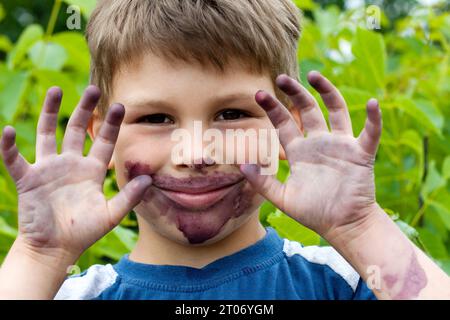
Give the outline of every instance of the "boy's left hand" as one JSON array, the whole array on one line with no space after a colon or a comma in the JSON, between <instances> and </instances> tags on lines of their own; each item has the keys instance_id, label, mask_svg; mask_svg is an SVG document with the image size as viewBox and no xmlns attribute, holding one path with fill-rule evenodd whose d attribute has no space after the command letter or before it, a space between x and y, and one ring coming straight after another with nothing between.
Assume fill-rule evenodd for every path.
<instances>
[{"instance_id":1,"label":"boy's left hand","mask_svg":"<svg viewBox=\"0 0 450 320\"><path fill-rule=\"evenodd\" d=\"M327 79L317 72L311 72L308 76L308 81L320 94L329 112L330 131L318 104L312 95L295 80L285 75L280 75L276 82L277 86L289 96L295 108L299 109L304 132L299 129L288 109L269 93L260 91L255 96L256 101L266 112L274 125L279 131L280 141L286 153L291 173L284 185L273 176L259 174L258 165L241 165L241 170L253 186L267 199L284 212L302 224L314 230L328 240L341 229L350 230L380 212L375 199L374 170L374 163L382 128L381 112L377 100L371 99L367 104L367 120L361 133L356 139L353 134L351 121L346 103L340 93Z\"/></svg>"}]
</instances>

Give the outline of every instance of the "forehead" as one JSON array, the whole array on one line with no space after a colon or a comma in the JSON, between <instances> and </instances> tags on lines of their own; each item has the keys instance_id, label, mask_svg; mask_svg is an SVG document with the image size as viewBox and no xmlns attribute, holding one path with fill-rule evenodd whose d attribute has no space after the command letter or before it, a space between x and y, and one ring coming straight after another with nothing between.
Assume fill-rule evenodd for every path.
<instances>
[{"instance_id":1,"label":"forehead","mask_svg":"<svg viewBox=\"0 0 450 320\"><path fill-rule=\"evenodd\" d=\"M214 96L241 99L247 96L253 98L255 93L260 89L268 90L273 92L273 85L269 73L260 74L255 72L238 62L232 60L223 71L196 63L190 63L182 61L173 62L149 53L136 60L131 64L125 64L114 74L112 89L112 98L116 101L130 101L138 99L139 97L163 100L178 100L182 103L184 99L196 100L208 99Z\"/></svg>"}]
</instances>

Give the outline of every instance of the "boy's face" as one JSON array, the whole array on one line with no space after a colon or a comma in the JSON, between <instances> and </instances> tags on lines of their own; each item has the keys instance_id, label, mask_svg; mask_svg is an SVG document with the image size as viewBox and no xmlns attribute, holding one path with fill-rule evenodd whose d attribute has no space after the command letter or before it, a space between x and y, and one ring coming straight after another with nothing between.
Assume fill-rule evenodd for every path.
<instances>
[{"instance_id":1,"label":"boy's face","mask_svg":"<svg viewBox=\"0 0 450 320\"><path fill-rule=\"evenodd\" d=\"M213 163L208 160L190 158L191 162L175 163L172 150L181 140L174 140L171 133L182 128L193 137L200 123L203 133L210 129L216 129L223 133L228 129L274 129L264 110L255 102L254 95L260 88L275 95L272 81L268 75L256 75L237 65L229 65L224 73L189 63L170 64L165 60L147 53L138 64L122 68L114 78L112 95L109 102L121 102L125 107L126 112L114 153L113 160L118 184L121 189L131 178L141 174L152 175L153 182L144 199L135 209L140 224L145 223L166 238L184 244L208 244L220 240L249 220L257 211L264 199L252 189L239 170L238 164ZM204 147L209 143L198 139L186 147L198 148ZM215 150L216 154L230 152L226 146ZM249 146L240 144L237 152L242 152ZM94 125L94 130L100 126L98 121ZM193 164L195 159L201 164ZM195 130L194 120L198 125Z\"/></svg>"}]
</instances>

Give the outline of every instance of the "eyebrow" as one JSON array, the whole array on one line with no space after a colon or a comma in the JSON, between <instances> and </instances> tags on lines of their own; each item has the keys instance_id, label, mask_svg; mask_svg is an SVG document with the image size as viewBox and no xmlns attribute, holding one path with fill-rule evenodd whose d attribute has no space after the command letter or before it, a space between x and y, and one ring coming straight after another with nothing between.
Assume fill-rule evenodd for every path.
<instances>
[{"instance_id":1,"label":"eyebrow","mask_svg":"<svg viewBox=\"0 0 450 320\"><path fill-rule=\"evenodd\" d=\"M233 93L213 98L208 103L214 105L227 104L233 102L255 102L253 94L243 93ZM141 99L137 98L136 100L129 103L128 104L129 107L138 108L153 106L154 107L158 107L166 109L176 109L170 102L164 100L147 98Z\"/></svg>"}]
</instances>

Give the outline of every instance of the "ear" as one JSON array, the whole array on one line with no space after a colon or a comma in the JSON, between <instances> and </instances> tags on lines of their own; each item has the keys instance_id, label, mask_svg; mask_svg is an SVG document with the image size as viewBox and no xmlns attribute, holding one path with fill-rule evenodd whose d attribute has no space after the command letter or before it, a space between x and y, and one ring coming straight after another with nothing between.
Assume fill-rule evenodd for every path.
<instances>
[{"instance_id":1,"label":"ear","mask_svg":"<svg viewBox=\"0 0 450 320\"><path fill-rule=\"evenodd\" d=\"M95 138L97 135L103 122L103 119L98 115L97 111L94 111L94 112L88 123L87 131L89 136L92 141L95 141ZM115 157L112 157L108 165L108 169L113 169L114 167L114 163L113 158Z\"/></svg>"},{"instance_id":2,"label":"ear","mask_svg":"<svg viewBox=\"0 0 450 320\"><path fill-rule=\"evenodd\" d=\"M298 108L292 106L288 109L301 132L303 133L303 127L301 119L300 110L299 112ZM287 157L285 151L281 145L280 144L280 149L279 156L280 160L287 160Z\"/></svg>"}]
</instances>

